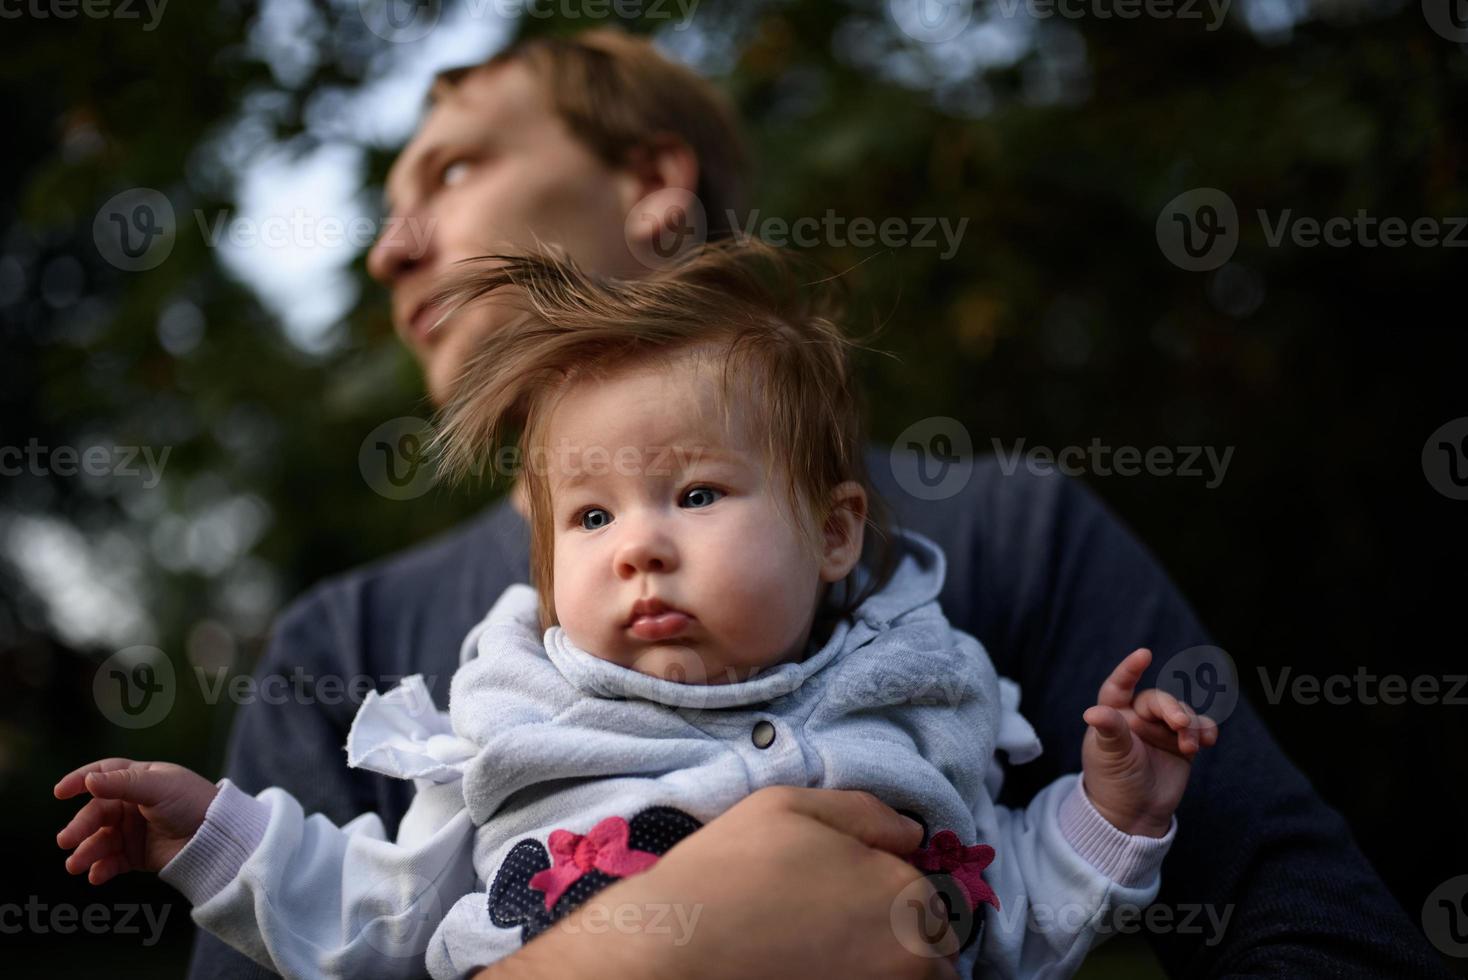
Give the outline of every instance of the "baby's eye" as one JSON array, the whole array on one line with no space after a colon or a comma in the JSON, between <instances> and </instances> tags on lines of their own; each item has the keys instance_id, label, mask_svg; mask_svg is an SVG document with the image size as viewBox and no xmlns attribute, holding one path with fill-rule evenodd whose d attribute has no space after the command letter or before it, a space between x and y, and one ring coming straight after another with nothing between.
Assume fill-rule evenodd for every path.
<instances>
[{"instance_id":1,"label":"baby's eye","mask_svg":"<svg viewBox=\"0 0 1468 980\"><path fill-rule=\"evenodd\" d=\"M586 530L597 530L609 524L612 516L605 509L593 507L582 512L579 518L579 525Z\"/></svg>"},{"instance_id":2,"label":"baby's eye","mask_svg":"<svg viewBox=\"0 0 1468 980\"><path fill-rule=\"evenodd\" d=\"M685 492L683 499L686 505L692 508L706 507L726 494L723 491L710 487L693 487Z\"/></svg>"}]
</instances>

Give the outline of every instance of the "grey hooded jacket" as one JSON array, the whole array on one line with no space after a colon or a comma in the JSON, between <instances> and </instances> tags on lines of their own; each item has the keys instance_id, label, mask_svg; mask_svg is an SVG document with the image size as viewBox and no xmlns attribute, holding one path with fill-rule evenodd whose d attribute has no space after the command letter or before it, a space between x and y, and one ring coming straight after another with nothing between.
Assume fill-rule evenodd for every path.
<instances>
[{"instance_id":1,"label":"grey hooded jacket","mask_svg":"<svg viewBox=\"0 0 1468 980\"><path fill-rule=\"evenodd\" d=\"M928 834L913 862L932 877L962 940L961 970L980 967L999 976L1065 976L1075 971L1118 907L1141 907L1155 896L1160 865L1176 828L1160 839L1127 836L1095 813L1075 775L1056 780L1020 811L994 805L1002 777L996 751L1018 764L1040 753L1035 733L1018 713L1019 689L998 677L979 641L950 627L936 603L945 572L942 552L927 538L905 531L898 571L811 655L731 685L682 684L638 673L575 648L558 626L539 633L534 590L512 585L465 640L447 712L437 711L419 677L363 702L347 743L349 764L416 782L417 794L393 842L371 813L339 827L273 788L251 798L225 780L201 831L162 873L195 904L194 921L269 968L288 976L383 975L459 977L509 954L607 884L647 867L683 837L760 787L784 785L866 790L923 822ZM639 924L676 933L695 928L697 910L679 910L664 922ZM894 897L894 914L930 915L915 894Z\"/></svg>"}]
</instances>

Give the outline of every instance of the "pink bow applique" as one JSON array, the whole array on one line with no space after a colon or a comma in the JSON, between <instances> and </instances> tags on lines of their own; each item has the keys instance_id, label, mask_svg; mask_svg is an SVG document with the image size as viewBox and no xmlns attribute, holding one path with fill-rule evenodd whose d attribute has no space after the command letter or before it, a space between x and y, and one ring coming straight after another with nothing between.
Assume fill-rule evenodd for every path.
<instances>
[{"instance_id":1,"label":"pink bow applique","mask_svg":"<svg viewBox=\"0 0 1468 980\"><path fill-rule=\"evenodd\" d=\"M909 860L918 870L946 872L951 875L968 901L971 909L975 909L981 901L1000 909L998 897L983 879L982 872L993 860L995 852L992 847L982 844L964 846L955 832L945 829L933 835L928 846L913 854Z\"/></svg>"},{"instance_id":2,"label":"pink bow applique","mask_svg":"<svg viewBox=\"0 0 1468 980\"><path fill-rule=\"evenodd\" d=\"M552 832L548 839L549 850L553 858L553 867L541 871L530 878L528 887L545 892L546 910L551 910L567 889L589 871L595 870L617 877L624 877L646 870L658 860L658 855L629 848L629 825L623 817L615 816L603 819L583 836L559 829Z\"/></svg>"}]
</instances>

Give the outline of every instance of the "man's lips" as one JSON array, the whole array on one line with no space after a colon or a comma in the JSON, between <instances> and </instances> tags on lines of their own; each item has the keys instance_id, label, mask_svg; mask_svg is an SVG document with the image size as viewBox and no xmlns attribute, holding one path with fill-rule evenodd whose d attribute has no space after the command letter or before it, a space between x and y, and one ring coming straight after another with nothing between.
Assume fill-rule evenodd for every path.
<instances>
[{"instance_id":1,"label":"man's lips","mask_svg":"<svg viewBox=\"0 0 1468 980\"><path fill-rule=\"evenodd\" d=\"M440 307L426 302L418 305L408 319L404 332L410 340L420 343L432 342L441 336L441 332L432 329L442 314Z\"/></svg>"}]
</instances>

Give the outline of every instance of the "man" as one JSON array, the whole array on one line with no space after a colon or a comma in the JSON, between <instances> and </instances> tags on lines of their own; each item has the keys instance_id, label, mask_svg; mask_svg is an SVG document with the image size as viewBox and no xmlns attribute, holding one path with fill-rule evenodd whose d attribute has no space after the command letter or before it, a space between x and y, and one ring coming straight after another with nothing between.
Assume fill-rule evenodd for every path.
<instances>
[{"instance_id":1,"label":"man","mask_svg":"<svg viewBox=\"0 0 1468 980\"><path fill-rule=\"evenodd\" d=\"M560 244L584 266L607 274L638 275L651 238L666 229L656 208L645 221L641 201L695 194L714 227L738 201L741 150L733 122L708 84L625 35L599 32L572 39L530 41L472 69L448 73L434 85L431 111L387 179L392 220L367 260L370 272L392 290L395 326L422 365L430 397L442 405L482 331L509 314L456 318L439 331L429 297L454 261L542 241ZM586 908L485 973L550 977L952 975L947 959L913 956L891 917L894 901L918 876L900 857L918 846L921 830L865 794L784 788L759 792L679 845L649 871L611 886L600 896L607 904L702 907L699 927L681 947L650 931L577 928ZM955 626L977 636L1026 696L1021 706L1047 748L1040 760L1014 770L1008 785L1023 792L1079 767L1084 712L1116 657L1141 645L1167 656L1208 641L1194 615L1150 555L1078 484L1001 473L981 460L961 494L931 503L906 494L915 476L873 449L872 478L901 523L942 543L950 569L941 604ZM1344 823L1282 754L1248 704L1240 703L1226 722L1225 739L1196 765L1157 902L1172 908L1175 929L1150 932L1152 946L1170 973L1185 975L1447 975L1353 843ZM320 585L283 615L259 674L368 675L386 689L404 674L424 673L442 707L462 636L509 583L528 580L528 534L512 503L504 503L436 542ZM393 831L408 803L408 784L346 769L341 749L357 705L305 701L240 709L226 773L247 792L278 784L338 823L375 810ZM258 967L201 934L192 971L196 977L257 975ZM1183 917L1219 928L1182 928Z\"/></svg>"}]
</instances>

